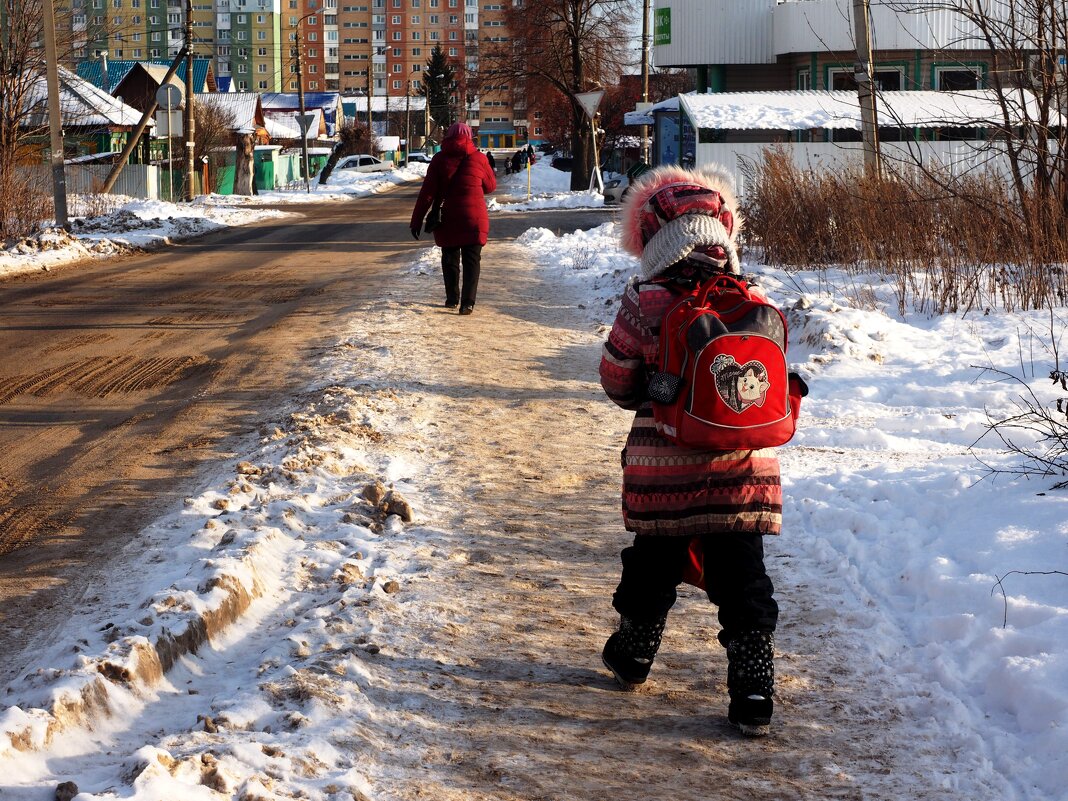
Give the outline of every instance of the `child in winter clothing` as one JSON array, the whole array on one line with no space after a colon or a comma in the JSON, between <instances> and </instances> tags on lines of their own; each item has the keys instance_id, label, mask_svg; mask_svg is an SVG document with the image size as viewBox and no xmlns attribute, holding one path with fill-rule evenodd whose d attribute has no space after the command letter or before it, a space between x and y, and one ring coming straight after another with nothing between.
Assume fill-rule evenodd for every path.
<instances>
[{"instance_id":1,"label":"child in winter clothing","mask_svg":"<svg viewBox=\"0 0 1068 801\"><path fill-rule=\"evenodd\" d=\"M646 388L648 376L657 370L659 331L663 316L685 293L717 273L740 275L736 238L742 223L728 174L718 169L687 170L672 166L655 169L635 180L623 204L623 247L641 258L641 278L627 287L618 315L604 348L600 368L601 384L611 401L636 413L623 453L623 515L626 528L635 534L633 545L622 551L622 575L612 601L621 618L619 628L606 642L602 660L626 690L646 681L683 574L692 538L699 538L704 551L705 584L710 601L719 607L720 639L728 653L729 720L747 734L766 734L773 709L773 637L779 612L763 560L763 535L780 532L782 502L778 462L774 450L707 451L677 445L658 434Z\"/></svg>"}]
</instances>

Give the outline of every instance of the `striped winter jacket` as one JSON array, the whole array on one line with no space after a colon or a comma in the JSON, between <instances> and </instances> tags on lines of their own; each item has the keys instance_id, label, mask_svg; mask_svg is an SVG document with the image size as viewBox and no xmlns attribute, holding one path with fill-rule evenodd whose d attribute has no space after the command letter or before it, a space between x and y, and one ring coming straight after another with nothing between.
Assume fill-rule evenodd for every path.
<instances>
[{"instance_id":1,"label":"striped winter jacket","mask_svg":"<svg viewBox=\"0 0 1068 801\"><path fill-rule=\"evenodd\" d=\"M627 289L615 322L604 347L600 367L601 383L608 397L621 407L637 411L623 453L623 517L627 529L638 534L687 536L714 531L745 531L778 535L781 525L782 499L778 461L774 449L735 451L698 450L676 445L661 436L655 428L651 403L646 397L647 375L656 371L660 321L680 295L661 284L633 283Z\"/></svg>"}]
</instances>

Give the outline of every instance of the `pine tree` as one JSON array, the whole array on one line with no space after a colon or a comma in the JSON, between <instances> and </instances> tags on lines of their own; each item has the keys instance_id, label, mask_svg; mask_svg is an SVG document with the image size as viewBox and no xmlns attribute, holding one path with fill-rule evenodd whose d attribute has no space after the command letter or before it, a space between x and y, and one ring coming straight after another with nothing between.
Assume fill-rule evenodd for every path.
<instances>
[{"instance_id":1,"label":"pine tree","mask_svg":"<svg viewBox=\"0 0 1068 801\"><path fill-rule=\"evenodd\" d=\"M448 61L442 48L439 43L433 48L427 61L422 88L422 93L427 99L428 110L434 123L443 131L447 129L452 120L452 111L450 101L450 95L454 82L454 68Z\"/></svg>"}]
</instances>

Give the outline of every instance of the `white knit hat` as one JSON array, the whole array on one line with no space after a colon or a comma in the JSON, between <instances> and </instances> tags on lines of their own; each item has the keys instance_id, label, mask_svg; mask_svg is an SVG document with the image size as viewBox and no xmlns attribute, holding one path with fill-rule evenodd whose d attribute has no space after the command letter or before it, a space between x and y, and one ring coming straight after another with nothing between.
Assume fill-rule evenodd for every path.
<instances>
[{"instance_id":1,"label":"white knit hat","mask_svg":"<svg viewBox=\"0 0 1068 801\"><path fill-rule=\"evenodd\" d=\"M645 246L641 255L641 276L645 281L654 278L672 265L686 258L695 250L718 245L724 249L731 274L740 274L740 265L734 243L722 222L715 217L706 214L688 213L662 225Z\"/></svg>"}]
</instances>

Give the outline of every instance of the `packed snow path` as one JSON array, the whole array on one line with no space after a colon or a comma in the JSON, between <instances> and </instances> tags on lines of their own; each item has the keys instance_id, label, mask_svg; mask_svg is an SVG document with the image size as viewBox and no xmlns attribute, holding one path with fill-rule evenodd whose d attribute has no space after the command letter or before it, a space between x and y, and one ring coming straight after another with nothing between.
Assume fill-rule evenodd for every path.
<instances>
[{"instance_id":1,"label":"packed snow path","mask_svg":"<svg viewBox=\"0 0 1068 801\"><path fill-rule=\"evenodd\" d=\"M777 643L778 707L770 738L745 741L725 723L725 663L713 607L697 592L684 587L648 685L641 693L620 693L599 661L600 648L616 620L609 603L626 537L619 518L619 453L631 416L606 402L595 378L600 349L623 276L588 275L600 288L575 290L575 273L532 262L532 250L494 241L485 252L478 307L470 318L445 309L434 254L398 276L387 296L362 304L323 365L323 380L229 483L206 491L142 536L148 558L107 589L138 606L138 579L158 591L151 617L120 625L123 634L149 629L193 596L181 588L211 585L204 574L181 579L195 551L214 569L243 541L259 549L265 591L238 625L174 668L155 692L132 693L111 720L61 736L45 751L3 760L0 798L45 801L59 780L74 779L90 801L251 801L302 798L326 801L593 801L597 799L971 799L975 801L1052 798L1050 790L1012 781L1013 765L1032 778L1042 775L1021 750L1052 754L1056 729L1006 737L1028 723L976 691L1006 679L1005 703L1039 716L1042 695L978 650L967 673L954 664L968 635L982 645L992 617L1000 618L1000 598L977 610L971 635L934 543L950 516L984 543L992 493L961 498L957 473L968 463L966 429L937 444L925 439L962 412L908 414L872 398L896 392L893 363L883 364L886 386L865 394L850 385L873 359L843 360L847 375L818 375L799 442L782 450L787 502L783 537L767 540L768 563L782 611ZM393 517L376 526L359 511L361 488L375 475L396 486L416 508L410 526ZM1049 606L1013 600L1012 610L1024 633L1007 632L999 646L1006 655L1045 648L1037 628L1057 615ZM100 624L75 619L74 630L94 633ZM970 586L986 597L990 581L980 575ZM592 259L575 244L566 259Z\"/></svg>"},{"instance_id":2,"label":"packed snow path","mask_svg":"<svg viewBox=\"0 0 1068 801\"><path fill-rule=\"evenodd\" d=\"M693 588L682 589L648 688L634 695L618 691L598 655L616 620L609 601L619 574L618 551L629 542L619 516L619 454L631 416L605 400L595 373L604 334L547 271L530 269L527 253L495 247L484 270L477 313L465 319L434 305L440 293L434 268L404 301L360 325L372 335L355 343L398 394L410 396L422 425L417 440L405 442L430 467L422 479L427 527L424 537L446 556L431 569L419 598L376 613L379 627L393 643L377 664L387 687L375 704L404 706L402 745L367 774L381 772L383 797L451 799L611 799L620 798L735 799L960 797L957 784L982 757L946 739L935 707L908 715L898 702L899 680L874 660L865 639L871 627L886 625L837 560L827 563L824 582L799 584L790 569L807 534L789 514L784 536L768 541L768 562L783 613L777 648L779 706L772 738L756 742L741 739L726 723L725 654L716 641L715 609ZM797 470L804 455L784 451L784 471Z\"/></svg>"}]
</instances>

